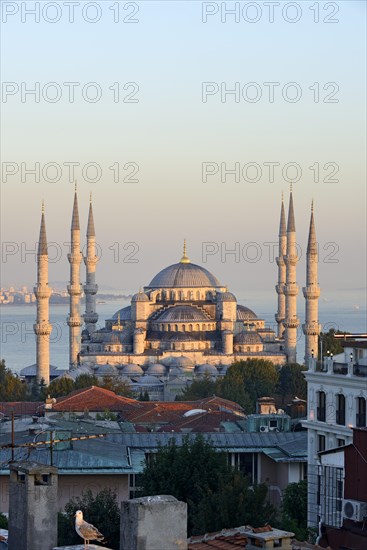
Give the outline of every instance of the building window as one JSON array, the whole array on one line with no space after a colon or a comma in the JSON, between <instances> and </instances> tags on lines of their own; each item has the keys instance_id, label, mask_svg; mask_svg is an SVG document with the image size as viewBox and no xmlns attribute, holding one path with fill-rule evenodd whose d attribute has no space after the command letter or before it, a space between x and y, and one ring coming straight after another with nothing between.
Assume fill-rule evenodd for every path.
<instances>
[{"instance_id":1,"label":"building window","mask_svg":"<svg viewBox=\"0 0 367 550\"><path fill-rule=\"evenodd\" d=\"M189 331L192 332L193 330L193 325L191 324L189 324Z\"/></svg>"},{"instance_id":2,"label":"building window","mask_svg":"<svg viewBox=\"0 0 367 550\"><path fill-rule=\"evenodd\" d=\"M344 446L345 444L345 439L339 438L337 440L337 446L340 447Z\"/></svg>"},{"instance_id":3,"label":"building window","mask_svg":"<svg viewBox=\"0 0 367 550\"><path fill-rule=\"evenodd\" d=\"M318 438L318 452L324 451L325 449L325 441L326 439L324 435L319 435Z\"/></svg>"},{"instance_id":4,"label":"building window","mask_svg":"<svg viewBox=\"0 0 367 550\"><path fill-rule=\"evenodd\" d=\"M339 425L345 425L345 396L342 394L338 394L336 397L336 423Z\"/></svg>"},{"instance_id":5,"label":"building window","mask_svg":"<svg viewBox=\"0 0 367 550\"><path fill-rule=\"evenodd\" d=\"M320 391L318 392L317 393L318 397L317 398L317 420L320 421L325 422L326 416L326 396L325 392L321 391Z\"/></svg>"},{"instance_id":6,"label":"building window","mask_svg":"<svg viewBox=\"0 0 367 550\"><path fill-rule=\"evenodd\" d=\"M362 397L358 397L357 399L356 420L356 427L366 427L366 399Z\"/></svg>"}]
</instances>

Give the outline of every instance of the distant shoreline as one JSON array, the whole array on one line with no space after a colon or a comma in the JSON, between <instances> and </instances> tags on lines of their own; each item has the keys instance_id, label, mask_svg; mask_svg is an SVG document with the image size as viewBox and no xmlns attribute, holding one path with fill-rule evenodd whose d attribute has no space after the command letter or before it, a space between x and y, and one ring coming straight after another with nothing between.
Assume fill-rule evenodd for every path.
<instances>
[{"instance_id":1,"label":"distant shoreline","mask_svg":"<svg viewBox=\"0 0 367 550\"><path fill-rule=\"evenodd\" d=\"M132 295L115 295L107 294L109 295L102 294L97 296L97 304L103 302L101 303L112 301L120 300L127 301L132 299ZM30 306L34 306L38 303L36 302L20 302L0 303L0 307L17 307ZM55 301L50 300L50 306L60 306L69 305L70 297L66 297L62 299ZM85 297L80 301L81 305L85 303Z\"/></svg>"}]
</instances>

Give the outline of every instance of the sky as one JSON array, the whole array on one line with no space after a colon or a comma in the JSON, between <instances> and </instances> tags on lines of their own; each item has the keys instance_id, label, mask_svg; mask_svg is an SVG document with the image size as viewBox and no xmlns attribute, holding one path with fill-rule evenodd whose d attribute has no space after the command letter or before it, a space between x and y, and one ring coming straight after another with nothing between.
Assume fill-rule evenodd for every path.
<instances>
[{"instance_id":1,"label":"sky","mask_svg":"<svg viewBox=\"0 0 367 550\"><path fill-rule=\"evenodd\" d=\"M289 183L293 180L297 236L301 256L297 276L300 287L305 284L305 252L312 198L315 204L316 227L320 253L319 280L324 298L347 292L350 305L366 306L366 145L365 2L352 0L336 2L202 2L198 1L80 2L2 2L2 118L1 239L2 243L1 286L34 285L36 276L35 243L38 239L41 203L45 199L47 234L50 244L50 282L68 281L67 243L69 239L74 183L77 179L83 244L91 191L93 198L96 233L101 257L96 276L101 288L135 291L147 284L159 270L181 259L183 238L187 238L189 258L213 272L222 283L251 302L251 292L275 294L277 268L274 259L282 191L288 207Z\"/></svg>"}]
</instances>

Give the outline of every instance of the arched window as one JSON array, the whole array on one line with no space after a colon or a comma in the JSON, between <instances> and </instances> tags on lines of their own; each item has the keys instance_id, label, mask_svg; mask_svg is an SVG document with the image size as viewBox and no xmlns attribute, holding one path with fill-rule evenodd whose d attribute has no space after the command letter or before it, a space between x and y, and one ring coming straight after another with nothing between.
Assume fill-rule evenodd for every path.
<instances>
[{"instance_id":1,"label":"arched window","mask_svg":"<svg viewBox=\"0 0 367 550\"><path fill-rule=\"evenodd\" d=\"M181 350L185 350L185 345L183 342L181 345Z\"/></svg>"},{"instance_id":2,"label":"arched window","mask_svg":"<svg viewBox=\"0 0 367 550\"><path fill-rule=\"evenodd\" d=\"M192 332L193 330L193 325L191 324L189 324L189 331Z\"/></svg>"},{"instance_id":3,"label":"arched window","mask_svg":"<svg viewBox=\"0 0 367 550\"><path fill-rule=\"evenodd\" d=\"M256 352L259 352L259 346L256 346Z\"/></svg>"},{"instance_id":4,"label":"arched window","mask_svg":"<svg viewBox=\"0 0 367 550\"><path fill-rule=\"evenodd\" d=\"M206 325L204 322L203 327L203 331L206 331Z\"/></svg>"},{"instance_id":5,"label":"arched window","mask_svg":"<svg viewBox=\"0 0 367 550\"><path fill-rule=\"evenodd\" d=\"M194 343L191 343L191 350L194 350Z\"/></svg>"},{"instance_id":6,"label":"arched window","mask_svg":"<svg viewBox=\"0 0 367 550\"><path fill-rule=\"evenodd\" d=\"M176 323L175 328L176 333L178 330L178 326Z\"/></svg>"},{"instance_id":7,"label":"arched window","mask_svg":"<svg viewBox=\"0 0 367 550\"><path fill-rule=\"evenodd\" d=\"M249 345L247 348L247 352L249 353L251 351Z\"/></svg>"},{"instance_id":8,"label":"arched window","mask_svg":"<svg viewBox=\"0 0 367 550\"><path fill-rule=\"evenodd\" d=\"M171 331L171 326L169 323L167 326L168 331Z\"/></svg>"},{"instance_id":9,"label":"arched window","mask_svg":"<svg viewBox=\"0 0 367 550\"><path fill-rule=\"evenodd\" d=\"M206 349L209 349L209 343L206 343L205 345Z\"/></svg>"},{"instance_id":10,"label":"arched window","mask_svg":"<svg viewBox=\"0 0 367 550\"><path fill-rule=\"evenodd\" d=\"M182 331L185 332L186 330L186 326L184 325L182 325Z\"/></svg>"},{"instance_id":11,"label":"arched window","mask_svg":"<svg viewBox=\"0 0 367 550\"><path fill-rule=\"evenodd\" d=\"M199 331L200 329L199 324L196 324L196 331Z\"/></svg>"},{"instance_id":12,"label":"arched window","mask_svg":"<svg viewBox=\"0 0 367 550\"><path fill-rule=\"evenodd\" d=\"M196 296L197 296L197 300L200 300L200 291L197 291Z\"/></svg>"}]
</instances>

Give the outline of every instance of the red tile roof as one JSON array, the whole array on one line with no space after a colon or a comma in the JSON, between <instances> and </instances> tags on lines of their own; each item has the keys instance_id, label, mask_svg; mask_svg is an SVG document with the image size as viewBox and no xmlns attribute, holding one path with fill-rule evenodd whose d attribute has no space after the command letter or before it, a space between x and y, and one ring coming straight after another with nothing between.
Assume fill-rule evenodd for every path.
<instances>
[{"instance_id":1,"label":"red tile roof","mask_svg":"<svg viewBox=\"0 0 367 550\"><path fill-rule=\"evenodd\" d=\"M63 412L81 412L87 410L91 412L103 411L108 410L117 412L118 411L123 411L125 407L132 408L139 408L140 403L136 400L120 396L109 390L95 386L81 389L70 393L69 395L57 398L55 403L52 407L52 411Z\"/></svg>"}]
</instances>

